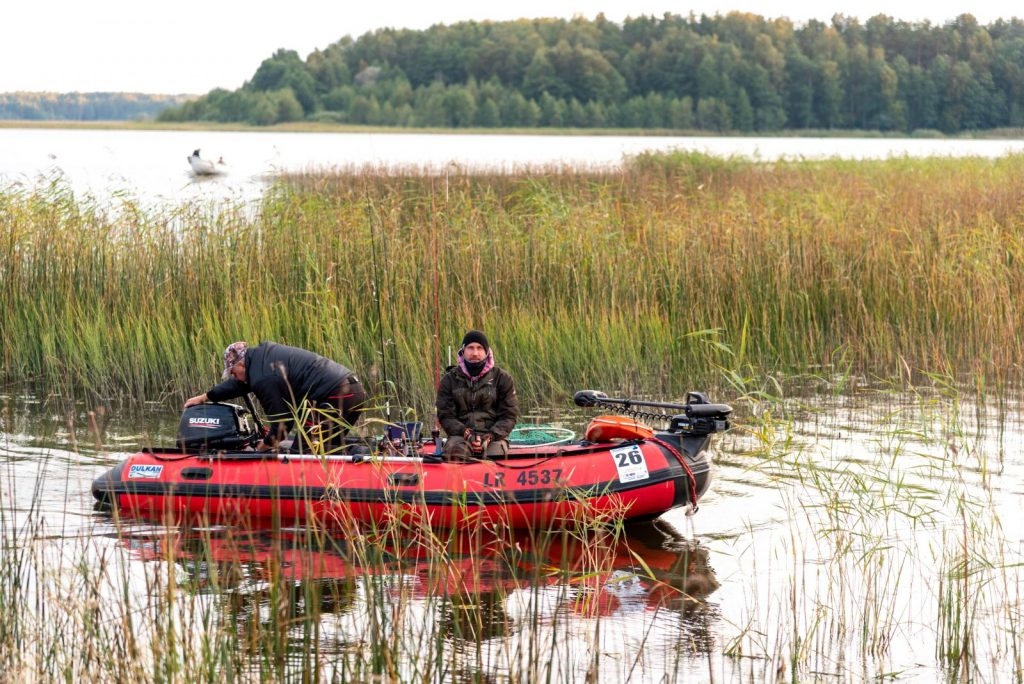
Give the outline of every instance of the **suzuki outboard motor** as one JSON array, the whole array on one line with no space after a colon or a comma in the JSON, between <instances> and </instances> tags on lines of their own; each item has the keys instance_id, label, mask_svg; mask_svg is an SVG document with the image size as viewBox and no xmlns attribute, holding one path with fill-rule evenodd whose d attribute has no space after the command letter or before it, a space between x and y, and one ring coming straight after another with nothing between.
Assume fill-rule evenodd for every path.
<instances>
[{"instance_id":1,"label":"suzuki outboard motor","mask_svg":"<svg viewBox=\"0 0 1024 684\"><path fill-rule=\"evenodd\" d=\"M249 414L242 407L225 403L203 403L186 408L180 419L176 444L179 449L207 451L220 450L239 450L247 446L252 446L258 437L257 431L251 423Z\"/></svg>"}]
</instances>

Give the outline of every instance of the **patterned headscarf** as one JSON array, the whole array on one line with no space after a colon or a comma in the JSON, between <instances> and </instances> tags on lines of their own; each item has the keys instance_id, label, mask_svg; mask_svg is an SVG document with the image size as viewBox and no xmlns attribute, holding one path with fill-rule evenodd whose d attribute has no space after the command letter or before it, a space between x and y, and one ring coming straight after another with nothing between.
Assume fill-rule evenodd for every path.
<instances>
[{"instance_id":1,"label":"patterned headscarf","mask_svg":"<svg viewBox=\"0 0 1024 684\"><path fill-rule=\"evenodd\" d=\"M223 380L229 377L231 368L241 361L244 361L247 350L247 343L243 341L236 341L228 346L225 350L224 355L224 371L222 375Z\"/></svg>"}]
</instances>

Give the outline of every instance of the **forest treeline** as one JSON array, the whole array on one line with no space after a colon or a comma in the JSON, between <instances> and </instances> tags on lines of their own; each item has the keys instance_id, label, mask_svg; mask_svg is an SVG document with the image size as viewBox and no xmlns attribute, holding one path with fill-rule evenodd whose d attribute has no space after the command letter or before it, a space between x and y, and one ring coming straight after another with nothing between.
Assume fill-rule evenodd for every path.
<instances>
[{"instance_id":1,"label":"forest treeline","mask_svg":"<svg viewBox=\"0 0 1024 684\"><path fill-rule=\"evenodd\" d=\"M722 15L639 17L616 23L603 17L439 24L425 30L380 29L353 40L349 35L302 60L294 50L281 49L263 62L239 90L218 89L159 115L158 121L243 122L258 125L305 121L408 127L554 127L677 129L717 131L764 132L803 129L958 132L1024 126L1024 20L1009 19L982 26L968 13L942 25L899 21L881 14L863 22L838 14L828 23L813 21L798 25L785 18L770 19L744 12Z\"/></svg>"},{"instance_id":2,"label":"forest treeline","mask_svg":"<svg viewBox=\"0 0 1024 684\"><path fill-rule=\"evenodd\" d=\"M169 107L180 105L195 96L108 92L70 93L36 92L0 93L0 120L52 121L95 121L150 120Z\"/></svg>"}]
</instances>

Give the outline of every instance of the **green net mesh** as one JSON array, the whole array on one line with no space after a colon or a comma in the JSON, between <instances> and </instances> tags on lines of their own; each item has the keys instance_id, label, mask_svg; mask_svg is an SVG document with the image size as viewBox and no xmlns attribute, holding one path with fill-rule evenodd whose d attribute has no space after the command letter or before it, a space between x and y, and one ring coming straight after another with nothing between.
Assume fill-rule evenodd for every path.
<instances>
[{"instance_id":1,"label":"green net mesh","mask_svg":"<svg viewBox=\"0 0 1024 684\"><path fill-rule=\"evenodd\" d=\"M535 446L566 443L575 438L575 433L570 429L547 425L528 425L515 427L509 437L510 444L521 446Z\"/></svg>"}]
</instances>

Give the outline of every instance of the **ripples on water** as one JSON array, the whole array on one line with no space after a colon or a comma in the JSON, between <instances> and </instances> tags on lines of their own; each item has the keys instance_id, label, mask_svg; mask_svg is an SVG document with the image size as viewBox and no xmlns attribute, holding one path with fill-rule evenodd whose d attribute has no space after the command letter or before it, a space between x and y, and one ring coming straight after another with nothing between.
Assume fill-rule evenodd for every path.
<instances>
[{"instance_id":1,"label":"ripples on water","mask_svg":"<svg viewBox=\"0 0 1024 684\"><path fill-rule=\"evenodd\" d=\"M718 681L770 681L777 667L792 667L792 652L803 653L802 668L848 681L896 670L936 680L946 664L937 656L952 637L942 607L952 600L965 604L967 629L977 671L991 681L1011 678L1016 670L1011 639L1019 625L1024 475L1024 440L1019 397L979 405L957 396L881 392L818 397L790 403L774 422L741 415L734 430L716 440L716 476L695 517L669 512L664 521L674 532L647 550L652 553L699 548L716 586L705 596L704 642L711 655L690 652L672 657L678 672L714 673ZM5 532L33 527L82 554L98 553L86 540L117 537L112 521L92 512L90 481L137 445L172 442L177 417L158 409L130 417L115 410L99 439L89 428L88 406L7 397L0 402L4 408L0 446ZM627 627L660 635L651 643L693 643L692 627L678 612L628 608L647 604L654 590L631 577L628 567L604 595L626 613L611 611ZM120 545L98 545L103 554L123 554L131 572L144 575L155 567L140 550L168 531L144 525ZM527 588L519 587L502 610L513 613ZM555 590L542 587L534 602Z\"/></svg>"}]
</instances>

